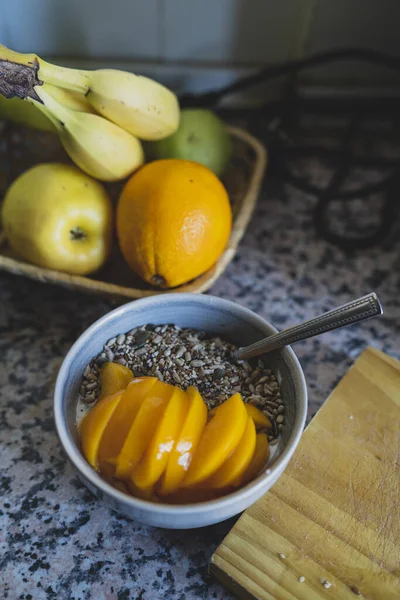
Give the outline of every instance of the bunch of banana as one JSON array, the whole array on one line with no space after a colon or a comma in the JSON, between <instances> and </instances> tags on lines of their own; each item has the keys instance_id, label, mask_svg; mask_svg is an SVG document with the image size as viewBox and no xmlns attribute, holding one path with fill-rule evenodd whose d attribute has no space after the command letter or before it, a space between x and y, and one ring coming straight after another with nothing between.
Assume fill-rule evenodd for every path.
<instances>
[{"instance_id":1,"label":"bunch of banana","mask_svg":"<svg viewBox=\"0 0 400 600\"><path fill-rule=\"evenodd\" d=\"M17 113L16 119L35 126L35 120L40 128L55 130L73 161L84 171L100 180L111 181L125 178L144 162L144 154L139 140L160 140L175 132L179 123L179 106L176 96L162 85L148 78L121 71L109 69L86 71L52 65L33 54L20 54L0 45L0 94L9 100L0 101L0 115L7 111L7 102L13 102L11 113ZM21 101L30 103L24 120ZM40 110L42 119L32 113L31 106Z\"/></svg>"}]
</instances>

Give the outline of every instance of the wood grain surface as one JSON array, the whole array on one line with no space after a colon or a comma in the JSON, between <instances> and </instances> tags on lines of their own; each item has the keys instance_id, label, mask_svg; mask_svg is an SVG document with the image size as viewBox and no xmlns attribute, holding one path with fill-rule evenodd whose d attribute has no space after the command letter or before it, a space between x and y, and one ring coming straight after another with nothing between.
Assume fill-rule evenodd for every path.
<instances>
[{"instance_id":1,"label":"wood grain surface","mask_svg":"<svg viewBox=\"0 0 400 600\"><path fill-rule=\"evenodd\" d=\"M392 600L400 598L400 362L372 348L367 348L356 361L309 425L287 469L272 489L244 513L211 558L210 571L239 598L253 598L269 600L301 600L344 599Z\"/></svg>"}]
</instances>

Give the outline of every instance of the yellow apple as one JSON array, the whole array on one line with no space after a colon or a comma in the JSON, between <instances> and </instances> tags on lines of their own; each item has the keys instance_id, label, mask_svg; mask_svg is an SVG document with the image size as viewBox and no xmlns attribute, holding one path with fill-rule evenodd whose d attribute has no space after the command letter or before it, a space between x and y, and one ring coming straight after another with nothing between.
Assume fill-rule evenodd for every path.
<instances>
[{"instance_id":1,"label":"yellow apple","mask_svg":"<svg viewBox=\"0 0 400 600\"><path fill-rule=\"evenodd\" d=\"M82 275L94 272L104 264L111 250L113 223L113 208L110 198L101 184L73 166L55 163L45 163L33 167L17 178L8 189L2 206L2 223L5 235L12 249L26 260L36 265L69 273Z\"/></svg>"}]
</instances>

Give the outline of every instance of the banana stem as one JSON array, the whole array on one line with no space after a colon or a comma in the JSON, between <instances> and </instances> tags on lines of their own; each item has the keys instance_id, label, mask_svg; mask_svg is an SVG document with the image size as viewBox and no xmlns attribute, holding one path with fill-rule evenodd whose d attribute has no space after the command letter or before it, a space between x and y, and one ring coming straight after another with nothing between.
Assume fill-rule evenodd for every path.
<instances>
[{"instance_id":1,"label":"banana stem","mask_svg":"<svg viewBox=\"0 0 400 600\"><path fill-rule=\"evenodd\" d=\"M10 50L3 45L0 45L0 93L9 99L16 96L22 99L32 98L40 103L37 87L44 83L49 83L67 89L85 94L88 92L90 84L90 72L57 66L43 60L33 54L23 54Z\"/></svg>"},{"instance_id":2,"label":"banana stem","mask_svg":"<svg viewBox=\"0 0 400 600\"><path fill-rule=\"evenodd\" d=\"M54 65L39 58L39 70L38 74L41 81L59 87L84 94L88 93L90 86L90 72Z\"/></svg>"}]
</instances>

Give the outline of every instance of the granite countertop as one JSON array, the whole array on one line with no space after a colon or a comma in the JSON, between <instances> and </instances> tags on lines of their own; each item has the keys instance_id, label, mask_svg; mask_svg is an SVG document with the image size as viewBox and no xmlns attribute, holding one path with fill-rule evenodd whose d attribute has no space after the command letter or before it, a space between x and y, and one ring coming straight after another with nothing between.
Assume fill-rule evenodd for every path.
<instances>
[{"instance_id":1,"label":"granite countertop","mask_svg":"<svg viewBox=\"0 0 400 600\"><path fill-rule=\"evenodd\" d=\"M0 380L1 440L0 581L1 597L10 600L88 600L164 599L169 600L229 599L233 597L207 575L207 565L211 555L233 524L233 519L215 526L192 531L170 531L146 527L114 514L84 487L65 458L54 430L52 414L52 391L57 370L69 347L88 325L115 306L110 301L39 283L0 272ZM295 350L304 368L309 390L309 418L315 413L361 351L370 344L400 359L400 237L379 247L349 254L317 237L312 225L313 198L286 186L282 193L270 185L267 177L256 213L233 262L211 290L214 295L235 300L260 314L281 329L371 291L378 292L384 308L384 316L297 344ZM314 160L302 166L316 179L323 180L326 174Z\"/></svg>"}]
</instances>

